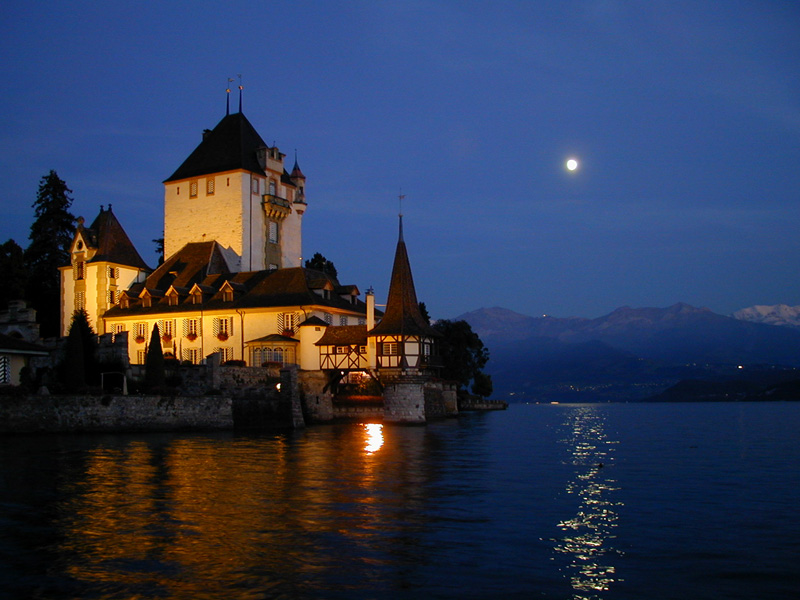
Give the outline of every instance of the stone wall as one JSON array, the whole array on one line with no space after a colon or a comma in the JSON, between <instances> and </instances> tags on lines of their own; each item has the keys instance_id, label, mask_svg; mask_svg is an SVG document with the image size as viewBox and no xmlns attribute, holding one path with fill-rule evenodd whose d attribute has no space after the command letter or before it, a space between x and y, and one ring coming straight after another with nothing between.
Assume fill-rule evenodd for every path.
<instances>
[{"instance_id":1,"label":"stone wall","mask_svg":"<svg viewBox=\"0 0 800 600\"><path fill-rule=\"evenodd\" d=\"M307 422L312 423L330 422L335 418L332 403L332 394L324 388L328 382L328 376L322 371L298 371L298 381L299 393L304 415Z\"/></svg>"},{"instance_id":2,"label":"stone wall","mask_svg":"<svg viewBox=\"0 0 800 600\"><path fill-rule=\"evenodd\" d=\"M146 431L190 430L214 430L231 429L233 425L232 398L221 396L182 397L138 396L110 396L30 396L18 398L3 397L0 401L0 433Z\"/></svg>"},{"instance_id":3,"label":"stone wall","mask_svg":"<svg viewBox=\"0 0 800 600\"><path fill-rule=\"evenodd\" d=\"M425 385L428 378L417 376L404 376L404 377L388 381L384 388L384 421L388 422L408 424L424 424L426 420L425 399Z\"/></svg>"}]
</instances>

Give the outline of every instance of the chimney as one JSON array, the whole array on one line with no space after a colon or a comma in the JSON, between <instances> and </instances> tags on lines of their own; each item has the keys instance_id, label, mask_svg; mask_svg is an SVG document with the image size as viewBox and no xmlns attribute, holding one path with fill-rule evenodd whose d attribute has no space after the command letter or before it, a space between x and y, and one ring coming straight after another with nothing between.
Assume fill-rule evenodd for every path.
<instances>
[{"instance_id":1,"label":"chimney","mask_svg":"<svg viewBox=\"0 0 800 600\"><path fill-rule=\"evenodd\" d=\"M366 317L367 331L371 331L375 326L375 301L374 292L371 286L366 293L366 301L367 313Z\"/></svg>"}]
</instances>

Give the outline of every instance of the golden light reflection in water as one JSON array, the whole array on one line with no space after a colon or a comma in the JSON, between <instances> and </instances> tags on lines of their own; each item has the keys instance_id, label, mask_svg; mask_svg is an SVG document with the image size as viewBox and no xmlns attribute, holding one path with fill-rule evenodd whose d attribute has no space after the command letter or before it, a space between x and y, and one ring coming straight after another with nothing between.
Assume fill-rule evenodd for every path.
<instances>
[{"instance_id":1,"label":"golden light reflection in water","mask_svg":"<svg viewBox=\"0 0 800 600\"><path fill-rule=\"evenodd\" d=\"M383 424L378 424L368 423L363 425L367 436L365 450L368 454L372 454L378 451L384 445Z\"/></svg>"},{"instance_id":2,"label":"golden light reflection in water","mask_svg":"<svg viewBox=\"0 0 800 600\"><path fill-rule=\"evenodd\" d=\"M596 407L581 407L570 410L565 426L568 430L568 437L560 441L566 444L570 454L570 463L575 466L574 478L567 482L565 489L567 495L576 495L579 503L575 516L558 523L558 527L564 532L563 538L556 540L555 552L571 556L572 561L567 565L575 599L599 598L596 593L609 590L614 581L621 581L613 564L613 557L622 554L613 545L618 518L617 509L622 503L613 500L613 492L618 490L608 468L613 466L615 441L609 440L604 430L604 417Z\"/></svg>"}]
</instances>

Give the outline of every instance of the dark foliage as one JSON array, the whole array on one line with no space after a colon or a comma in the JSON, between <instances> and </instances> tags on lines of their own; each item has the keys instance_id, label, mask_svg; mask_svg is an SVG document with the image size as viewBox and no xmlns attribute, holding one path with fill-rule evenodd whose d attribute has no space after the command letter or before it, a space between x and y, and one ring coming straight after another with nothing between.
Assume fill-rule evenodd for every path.
<instances>
[{"instance_id":1,"label":"dark foliage","mask_svg":"<svg viewBox=\"0 0 800 600\"><path fill-rule=\"evenodd\" d=\"M0 308L5 308L10 300L26 299L27 271L24 259L24 250L11 238L0 246L0 280L2 284L0 288Z\"/></svg>"},{"instance_id":2,"label":"dark foliage","mask_svg":"<svg viewBox=\"0 0 800 600\"><path fill-rule=\"evenodd\" d=\"M159 334L158 326L154 324L145 361L145 372L144 387L146 391L152 392L165 387L166 379L165 361L161 345L161 340Z\"/></svg>"},{"instance_id":3,"label":"dark foliage","mask_svg":"<svg viewBox=\"0 0 800 600\"><path fill-rule=\"evenodd\" d=\"M477 381L479 389L485 391L488 384L482 371L489 358L489 353L480 338L466 321L439 320L432 326L441 333L442 337L439 341L439 349L443 367L441 375L445 379L456 382L460 388L467 388L471 381ZM489 378L488 385L492 386Z\"/></svg>"},{"instance_id":4,"label":"dark foliage","mask_svg":"<svg viewBox=\"0 0 800 600\"><path fill-rule=\"evenodd\" d=\"M164 238L162 232L162 237L151 240L156 244L156 251L159 256L158 261L158 265L163 264L164 260Z\"/></svg>"},{"instance_id":5,"label":"dark foliage","mask_svg":"<svg viewBox=\"0 0 800 600\"><path fill-rule=\"evenodd\" d=\"M96 336L89 323L86 311L82 310L74 312L67 339L64 359L60 366L58 377L68 391L80 391L89 386L97 385L99 381L99 369L96 357L97 341Z\"/></svg>"},{"instance_id":6,"label":"dark foliage","mask_svg":"<svg viewBox=\"0 0 800 600\"><path fill-rule=\"evenodd\" d=\"M473 394L480 396L484 398L491 396L493 390L493 386L491 376L481 371L479 371L474 374L471 390Z\"/></svg>"},{"instance_id":7,"label":"dark foliage","mask_svg":"<svg viewBox=\"0 0 800 600\"><path fill-rule=\"evenodd\" d=\"M338 274L333 262L329 261L321 254L318 252L313 255L311 259L305 261L305 267L311 269L321 271L336 278Z\"/></svg>"},{"instance_id":8,"label":"dark foliage","mask_svg":"<svg viewBox=\"0 0 800 600\"><path fill-rule=\"evenodd\" d=\"M37 319L41 326L41 333L43 337L59 336L60 292L60 273L58 268L70 264L69 248L74 234L75 218L69 211L72 204L71 191L52 169L41 181L36 201L32 205L35 210L35 219L31 226L29 238L31 242L23 254L29 277L26 296L37 312Z\"/></svg>"},{"instance_id":9,"label":"dark foliage","mask_svg":"<svg viewBox=\"0 0 800 600\"><path fill-rule=\"evenodd\" d=\"M421 315L424 319L427 324L430 325L431 323L431 319L425 303L424 302L420 302L419 304L419 308Z\"/></svg>"}]
</instances>

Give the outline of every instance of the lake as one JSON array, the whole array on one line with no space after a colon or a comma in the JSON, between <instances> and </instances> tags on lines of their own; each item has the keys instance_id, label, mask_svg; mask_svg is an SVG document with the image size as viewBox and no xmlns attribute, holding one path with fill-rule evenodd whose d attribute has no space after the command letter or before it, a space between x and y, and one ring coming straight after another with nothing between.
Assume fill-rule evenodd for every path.
<instances>
[{"instance_id":1,"label":"lake","mask_svg":"<svg viewBox=\"0 0 800 600\"><path fill-rule=\"evenodd\" d=\"M0 598L67 599L157 598L168 599L354 598L759 599L800 597L800 467L800 403L511 405L507 411L466 415L420 427L350 424L315 426L299 432L272 434L25 435L3 437L0 453Z\"/></svg>"}]
</instances>

